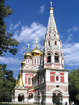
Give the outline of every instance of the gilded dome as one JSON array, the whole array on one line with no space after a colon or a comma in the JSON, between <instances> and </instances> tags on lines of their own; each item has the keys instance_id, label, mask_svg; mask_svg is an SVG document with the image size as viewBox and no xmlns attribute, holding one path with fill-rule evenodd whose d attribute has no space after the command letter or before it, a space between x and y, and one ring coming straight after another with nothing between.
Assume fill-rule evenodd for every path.
<instances>
[{"instance_id":1,"label":"gilded dome","mask_svg":"<svg viewBox=\"0 0 79 105\"><path fill-rule=\"evenodd\" d=\"M24 58L32 58L32 54L28 51L28 52L24 54Z\"/></svg>"},{"instance_id":2,"label":"gilded dome","mask_svg":"<svg viewBox=\"0 0 79 105\"><path fill-rule=\"evenodd\" d=\"M23 61L22 60L21 65L23 65L27 62Z\"/></svg>"},{"instance_id":3,"label":"gilded dome","mask_svg":"<svg viewBox=\"0 0 79 105\"><path fill-rule=\"evenodd\" d=\"M35 49L31 51L31 54L34 56L41 56L42 54L41 50L36 47Z\"/></svg>"}]
</instances>

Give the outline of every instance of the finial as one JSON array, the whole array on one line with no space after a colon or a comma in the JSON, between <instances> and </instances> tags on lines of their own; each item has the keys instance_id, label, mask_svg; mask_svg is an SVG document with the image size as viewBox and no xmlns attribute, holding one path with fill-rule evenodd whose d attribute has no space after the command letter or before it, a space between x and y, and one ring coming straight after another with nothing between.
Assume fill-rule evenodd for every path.
<instances>
[{"instance_id":1,"label":"finial","mask_svg":"<svg viewBox=\"0 0 79 105\"><path fill-rule=\"evenodd\" d=\"M51 0L50 4L52 8L52 6L53 2Z\"/></svg>"},{"instance_id":2,"label":"finial","mask_svg":"<svg viewBox=\"0 0 79 105\"><path fill-rule=\"evenodd\" d=\"M27 44L28 48L28 52L29 50L29 44Z\"/></svg>"},{"instance_id":3,"label":"finial","mask_svg":"<svg viewBox=\"0 0 79 105\"><path fill-rule=\"evenodd\" d=\"M36 37L36 46L37 48L38 39Z\"/></svg>"},{"instance_id":4,"label":"finial","mask_svg":"<svg viewBox=\"0 0 79 105\"><path fill-rule=\"evenodd\" d=\"M50 5L50 9L49 10L53 10L52 4L53 4L52 0L51 0ZM52 11L52 12L53 12L54 11Z\"/></svg>"}]
</instances>

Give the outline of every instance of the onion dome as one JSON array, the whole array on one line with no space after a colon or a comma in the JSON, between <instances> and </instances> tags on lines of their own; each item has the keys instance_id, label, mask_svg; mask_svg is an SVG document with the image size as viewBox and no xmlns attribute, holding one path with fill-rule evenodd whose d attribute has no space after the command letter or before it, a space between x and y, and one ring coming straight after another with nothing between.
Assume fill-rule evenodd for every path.
<instances>
[{"instance_id":1,"label":"onion dome","mask_svg":"<svg viewBox=\"0 0 79 105\"><path fill-rule=\"evenodd\" d=\"M35 49L31 51L32 55L35 56L41 56L42 54L41 50L36 47Z\"/></svg>"},{"instance_id":2,"label":"onion dome","mask_svg":"<svg viewBox=\"0 0 79 105\"><path fill-rule=\"evenodd\" d=\"M29 51L29 44L27 44L28 46L28 50L24 55L25 60L27 58L32 58L32 55Z\"/></svg>"},{"instance_id":3,"label":"onion dome","mask_svg":"<svg viewBox=\"0 0 79 105\"><path fill-rule=\"evenodd\" d=\"M39 48L38 50L37 43L37 38L36 40L36 48L31 51L31 54L34 56L41 56L42 54L41 50Z\"/></svg>"},{"instance_id":4,"label":"onion dome","mask_svg":"<svg viewBox=\"0 0 79 105\"><path fill-rule=\"evenodd\" d=\"M23 62L22 60L21 65L24 66L26 62L24 60Z\"/></svg>"},{"instance_id":5,"label":"onion dome","mask_svg":"<svg viewBox=\"0 0 79 105\"><path fill-rule=\"evenodd\" d=\"M28 52L24 54L24 58L26 59L27 58L32 58L32 54L28 51Z\"/></svg>"},{"instance_id":6,"label":"onion dome","mask_svg":"<svg viewBox=\"0 0 79 105\"><path fill-rule=\"evenodd\" d=\"M20 70L19 80L18 81L18 86L24 86L22 79L22 74Z\"/></svg>"}]
</instances>

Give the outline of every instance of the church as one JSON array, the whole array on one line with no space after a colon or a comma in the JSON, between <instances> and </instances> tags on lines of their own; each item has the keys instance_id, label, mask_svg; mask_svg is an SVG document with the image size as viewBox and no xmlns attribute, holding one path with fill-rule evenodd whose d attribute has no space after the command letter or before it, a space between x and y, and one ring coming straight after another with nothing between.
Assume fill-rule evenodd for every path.
<instances>
[{"instance_id":1,"label":"church","mask_svg":"<svg viewBox=\"0 0 79 105\"><path fill-rule=\"evenodd\" d=\"M65 70L64 67L64 61L62 51L62 45L56 25L53 12L52 2L51 1L51 5L49 9L49 17L48 24L45 36L45 38L43 46L43 51L42 51L38 48L38 44L36 39L36 46L30 53L29 48L29 43L28 46L28 50L24 55L24 59L21 63L21 68L19 73L19 77L17 81L16 79L16 85L14 91L14 99L15 103L20 102L29 103L34 103L42 105L69 105L69 101L68 84L68 70Z\"/></svg>"}]
</instances>

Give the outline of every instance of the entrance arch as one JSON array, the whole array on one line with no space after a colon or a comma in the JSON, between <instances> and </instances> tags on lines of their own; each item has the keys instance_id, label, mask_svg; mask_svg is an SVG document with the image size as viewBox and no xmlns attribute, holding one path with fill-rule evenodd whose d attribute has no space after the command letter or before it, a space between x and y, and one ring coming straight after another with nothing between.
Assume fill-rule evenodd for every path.
<instances>
[{"instance_id":1,"label":"entrance arch","mask_svg":"<svg viewBox=\"0 0 79 105\"><path fill-rule=\"evenodd\" d=\"M32 99L33 97L33 93L29 93L28 99Z\"/></svg>"},{"instance_id":2,"label":"entrance arch","mask_svg":"<svg viewBox=\"0 0 79 105\"><path fill-rule=\"evenodd\" d=\"M62 105L62 93L58 91L55 91L53 94L53 98L52 96L53 100L53 104L56 105Z\"/></svg>"},{"instance_id":3,"label":"entrance arch","mask_svg":"<svg viewBox=\"0 0 79 105\"><path fill-rule=\"evenodd\" d=\"M18 100L19 102L23 102L24 100L24 95L23 94L19 94L18 96Z\"/></svg>"}]
</instances>

